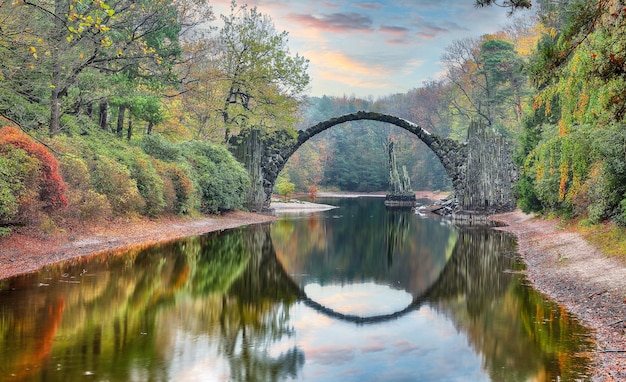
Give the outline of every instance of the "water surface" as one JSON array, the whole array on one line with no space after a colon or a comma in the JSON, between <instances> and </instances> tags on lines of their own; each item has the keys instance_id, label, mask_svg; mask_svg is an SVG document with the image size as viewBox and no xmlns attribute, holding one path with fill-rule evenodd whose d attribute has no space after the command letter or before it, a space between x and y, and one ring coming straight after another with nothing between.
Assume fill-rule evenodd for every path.
<instances>
[{"instance_id":1,"label":"water surface","mask_svg":"<svg viewBox=\"0 0 626 382\"><path fill-rule=\"evenodd\" d=\"M320 381L552 381L585 378L589 360L581 354L590 350L588 331L560 307L526 286L516 259L512 239L504 233L480 229L459 229L441 220L425 219L410 211L386 211L380 199L324 199L341 207L321 213L286 215L277 222L204 235L124 253L113 253L54 265L36 273L0 281L0 380L95 381L272 381L295 380Z\"/></svg>"}]
</instances>

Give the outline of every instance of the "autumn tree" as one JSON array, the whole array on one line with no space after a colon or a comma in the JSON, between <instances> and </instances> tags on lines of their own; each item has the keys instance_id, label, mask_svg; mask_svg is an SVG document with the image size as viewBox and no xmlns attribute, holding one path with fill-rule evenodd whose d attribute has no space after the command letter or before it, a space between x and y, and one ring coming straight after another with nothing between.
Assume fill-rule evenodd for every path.
<instances>
[{"instance_id":1,"label":"autumn tree","mask_svg":"<svg viewBox=\"0 0 626 382\"><path fill-rule=\"evenodd\" d=\"M183 46L183 53L186 64L184 68L184 80L181 86L180 96L170 101L168 105L178 123L183 124L193 137L201 140L223 141L224 133L224 127L223 117L218 111L223 105L224 95L222 82L223 76L220 71L218 62L215 58L217 39L210 37L202 39L196 39L186 42Z\"/></svg>"},{"instance_id":2,"label":"autumn tree","mask_svg":"<svg viewBox=\"0 0 626 382\"><path fill-rule=\"evenodd\" d=\"M289 52L287 31L277 32L270 17L261 13L256 8L238 7L233 0L230 15L222 17L224 25L219 34L216 58L220 75L220 85L223 91L221 105L218 111L222 116L225 127L226 140L231 133L254 126L265 130L291 128L295 122L294 118L298 103L309 83L308 60L297 54L293 55Z\"/></svg>"},{"instance_id":3,"label":"autumn tree","mask_svg":"<svg viewBox=\"0 0 626 382\"><path fill-rule=\"evenodd\" d=\"M621 225L626 225L626 205L624 179L624 134L625 64L624 28L626 17L622 0L599 0L591 2L574 1L553 10L549 19L542 20L556 26L548 29L541 39L531 62L531 77L539 89L534 100L535 111L544 115L526 128L529 136L538 130L541 135L524 160L524 169L527 179L526 194L537 198L538 203L531 204L537 209L554 210L570 215L582 215L594 222L610 219Z\"/></svg>"},{"instance_id":4,"label":"autumn tree","mask_svg":"<svg viewBox=\"0 0 626 382\"><path fill-rule=\"evenodd\" d=\"M66 0L48 1L29 1L3 2L0 11L5 19L0 37L1 45L9 54L5 63L5 73L10 73L8 85L18 85L11 93L15 97L21 97L29 104L44 103L49 105L48 127L51 135L55 135L60 131L61 117L64 111L62 103L64 97L73 96L71 86L77 82L79 76L83 71L101 60L105 51L111 46L112 42L107 33L115 12L108 4L100 1L77 2ZM28 78L29 89L18 82ZM9 59L20 57L25 59L24 64ZM33 122L38 125L43 124L41 120L35 121L17 121L20 122ZM6 112L14 119L19 116ZM43 93L43 89L47 89L48 94Z\"/></svg>"},{"instance_id":5,"label":"autumn tree","mask_svg":"<svg viewBox=\"0 0 626 382\"><path fill-rule=\"evenodd\" d=\"M50 135L61 132L62 115L76 115L82 112L91 115L94 101L100 103L100 124L106 124L108 115L108 97L118 84L132 82L133 90L140 85L147 89L152 89L165 79L172 79L174 63L180 51L178 41L181 30L181 22L188 7L172 1L162 2L146 0L140 2L91 0L78 2L69 0L41 1L26 0L13 2L3 1L0 6L0 18L3 22L0 31L0 51L3 85L7 92L1 96L8 101L8 105L21 105L15 112L12 108L1 109L2 114L28 128L36 128L43 125L48 125ZM48 105L49 115L46 119L42 114L39 105ZM30 105L38 114L33 115L26 111Z\"/></svg>"},{"instance_id":6,"label":"autumn tree","mask_svg":"<svg viewBox=\"0 0 626 382\"><path fill-rule=\"evenodd\" d=\"M451 100L452 104L456 111L468 121L476 117L483 119L488 125L504 132L521 119L522 97L526 78L521 72L522 62L512 43L499 36L484 36L480 38L466 38L454 41L446 50L442 56L446 71L447 78L454 88L456 94Z\"/></svg>"}]
</instances>

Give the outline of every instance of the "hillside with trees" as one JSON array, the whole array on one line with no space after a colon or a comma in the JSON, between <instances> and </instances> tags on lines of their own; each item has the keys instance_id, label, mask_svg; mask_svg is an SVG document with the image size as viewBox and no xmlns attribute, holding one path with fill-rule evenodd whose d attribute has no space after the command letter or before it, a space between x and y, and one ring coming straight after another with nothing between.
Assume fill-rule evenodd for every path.
<instances>
[{"instance_id":1,"label":"hillside with trees","mask_svg":"<svg viewBox=\"0 0 626 382\"><path fill-rule=\"evenodd\" d=\"M298 131L327 119L360 110L383 112L413 121L432 133L464 141L471 121L478 120L511 141L522 176L516 188L520 208L527 212L556 213L592 224L609 221L626 226L626 135L623 123L626 112L626 40L624 34L626 7L621 0L536 1L532 5L533 13L518 14L515 9L531 7L528 1L505 1L512 14L509 25L493 35L470 36L449 44L441 58L446 74L416 86L406 93L363 99L352 96L305 97L309 80L307 59L288 50L288 33L275 30L272 19L255 9L231 3L230 13L216 18L209 3L202 0L184 2L74 1L0 1L0 125L7 126L0 130L0 233L23 225L49 229L76 221L170 214L216 213L242 208L250 177L229 151L228 140L235 135L256 129L264 136L294 137ZM382 191L388 187L387 148L393 142L399 165L407 167L414 189L450 190L450 182L435 156L419 140L400 129L375 122L360 121L337 126L314 137L290 159L280 177L298 190ZM500 2L476 1L477 6L491 6Z\"/></svg>"},{"instance_id":2,"label":"hillside with trees","mask_svg":"<svg viewBox=\"0 0 626 382\"><path fill-rule=\"evenodd\" d=\"M0 108L0 139L0 235L7 235L13 228L23 226L49 231L74 223L137 216L155 217L164 214L218 213L242 208L249 177L242 165L235 160L225 144L228 137L255 126L268 133L277 129L291 129L309 79L306 59L288 51L288 33L275 30L272 19L254 9L232 3L229 15L223 15L219 29L211 7L207 1L172 2L86 1L0 1Z\"/></svg>"}]
</instances>

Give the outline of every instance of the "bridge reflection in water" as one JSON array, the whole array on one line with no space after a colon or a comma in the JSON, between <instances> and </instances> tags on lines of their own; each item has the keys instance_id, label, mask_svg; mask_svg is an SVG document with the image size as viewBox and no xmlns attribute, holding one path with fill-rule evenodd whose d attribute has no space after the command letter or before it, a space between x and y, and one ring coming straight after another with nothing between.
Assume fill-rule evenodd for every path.
<instances>
[{"instance_id":1,"label":"bridge reflection in water","mask_svg":"<svg viewBox=\"0 0 626 382\"><path fill-rule=\"evenodd\" d=\"M422 226L414 215L390 214L378 219L370 207L363 209L358 200L314 218L310 216L205 235L122 254L112 254L56 265L40 272L10 279L0 283L0 380L78 380L90 374L100 380L196 380L241 381L320 380L405 379L438 380L465 376L474 380L571 380L584 378L587 361L582 354L589 349L585 330L563 311L523 284L510 238L501 232L482 230L459 230L431 221ZM391 293L410 294L407 304L381 314L356 314L334 307L331 301L306 296L312 284L324 286L366 283L384 285ZM350 218L360 222L355 229L337 223ZM419 242L437 243L425 249Z\"/></svg>"}]
</instances>

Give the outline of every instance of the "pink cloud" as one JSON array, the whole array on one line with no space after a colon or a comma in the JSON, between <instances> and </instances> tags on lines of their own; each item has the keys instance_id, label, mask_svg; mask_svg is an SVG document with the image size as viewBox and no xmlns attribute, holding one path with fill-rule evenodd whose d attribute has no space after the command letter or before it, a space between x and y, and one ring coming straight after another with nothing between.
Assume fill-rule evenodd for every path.
<instances>
[{"instance_id":1,"label":"pink cloud","mask_svg":"<svg viewBox=\"0 0 626 382\"><path fill-rule=\"evenodd\" d=\"M417 37L427 40L431 40L436 38L447 33L450 33L448 29L429 24L421 28L416 34Z\"/></svg>"},{"instance_id":2,"label":"pink cloud","mask_svg":"<svg viewBox=\"0 0 626 382\"><path fill-rule=\"evenodd\" d=\"M381 8L381 4L375 3L362 3L358 4L355 4L356 7L363 9L376 10Z\"/></svg>"},{"instance_id":3,"label":"pink cloud","mask_svg":"<svg viewBox=\"0 0 626 382\"><path fill-rule=\"evenodd\" d=\"M345 13L334 13L317 16L306 14L301 14L291 13L287 15L287 18L292 21L303 25L303 26L310 27L331 32L350 32L354 31L365 32L372 32L372 21L369 17L356 13L349 12Z\"/></svg>"},{"instance_id":4,"label":"pink cloud","mask_svg":"<svg viewBox=\"0 0 626 382\"><path fill-rule=\"evenodd\" d=\"M404 27L390 26L386 25L382 25L379 30L383 33L391 37L385 40L387 43L396 45L405 44L409 41L409 29Z\"/></svg>"},{"instance_id":5,"label":"pink cloud","mask_svg":"<svg viewBox=\"0 0 626 382\"><path fill-rule=\"evenodd\" d=\"M328 1L324 1L323 3L322 1L322 6L326 8L339 8L339 5L332 3Z\"/></svg>"}]
</instances>

